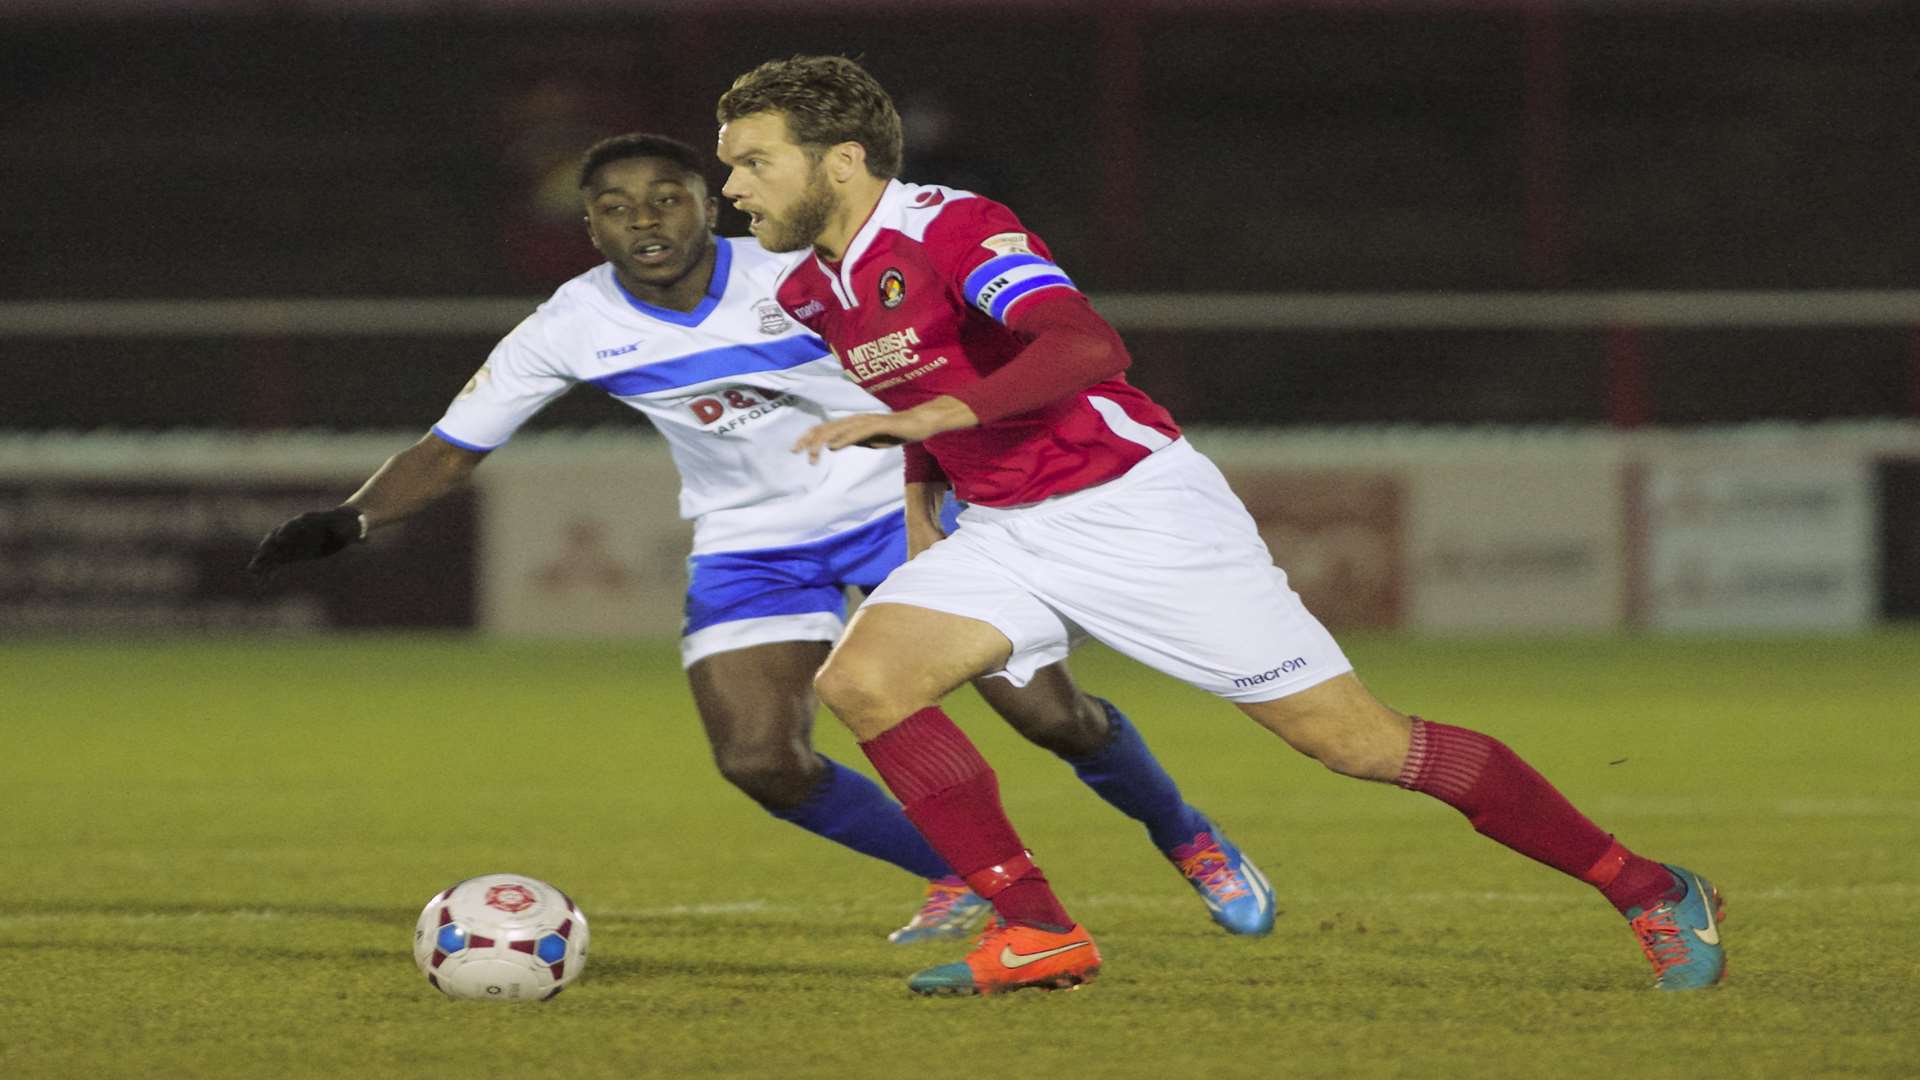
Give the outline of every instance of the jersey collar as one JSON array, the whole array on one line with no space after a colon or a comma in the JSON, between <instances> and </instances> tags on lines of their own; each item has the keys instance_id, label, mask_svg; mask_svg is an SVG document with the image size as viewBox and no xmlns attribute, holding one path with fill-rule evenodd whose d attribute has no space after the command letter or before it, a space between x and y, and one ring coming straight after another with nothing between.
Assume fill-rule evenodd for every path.
<instances>
[{"instance_id":1,"label":"jersey collar","mask_svg":"<svg viewBox=\"0 0 1920 1080\"><path fill-rule=\"evenodd\" d=\"M859 306L858 294L853 285L853 272L858 262L872 246L885 222L897 219L898 208L905 197L905 186L897 179L890 179L868 217L849 243L837 265L829 264L815 253L813 257L822 274L827 278L843 308L852 309Z\"/></svg>"},{"instance_id":2,"label":"jersey collar","mask_svg":"<svg viewBox=\"0 0 1920 1080\"><path fill-rule=\"evenodd\" d=\"M619 293L632 308L647 316L680 326L693 327L701 325L724 296L730 273L732 245L726 238L715 236L713 242L716 248L716 255L709 284L701 300L693 310L684 312L658 306L640 299L627 290L615 272L610 277Z\"/></svg>"}]
</instances>

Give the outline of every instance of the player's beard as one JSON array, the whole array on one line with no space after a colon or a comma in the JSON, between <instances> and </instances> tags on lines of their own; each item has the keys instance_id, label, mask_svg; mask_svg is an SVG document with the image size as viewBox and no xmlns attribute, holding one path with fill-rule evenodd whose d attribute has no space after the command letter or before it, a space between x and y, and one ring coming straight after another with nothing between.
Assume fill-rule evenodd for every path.
<instances>
[{"instance_id":1,"label":"player's beard","mask_svg":"<svg viewBox=\"0 0 1920 1080\"><path fill-rule=\"evenodd\" d=\"M836 207L836 200L826 178L824 166L817 165L811 170L807 186L787 217L777 221L771 217L765 219L757 236L764 248L773 252L793 252L809 247L824 231Z\"/></svg>"}]
</instances>

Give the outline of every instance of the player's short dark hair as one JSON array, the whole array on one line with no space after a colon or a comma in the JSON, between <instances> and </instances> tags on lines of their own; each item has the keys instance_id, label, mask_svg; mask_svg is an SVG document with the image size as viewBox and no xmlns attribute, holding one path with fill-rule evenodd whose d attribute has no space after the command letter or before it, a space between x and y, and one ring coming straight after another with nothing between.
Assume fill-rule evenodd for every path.
<instances>
[{"instance_id":1,"label":"player's short dark hair","mask_svg":"<svg viewBox=\"0 0 1920 1080\"><path fill-rule=\"evenodd\" d=\"M784 60L768 61L738 78L720 99L716 111L721 124L763 111L783 114L794 140L817 156L838 143L857 142L865 149L867 171L877 179L891 179L899 173L903 151L902 125L896 107L885 89L859 64L845 57L800 55Z\"/></svg>"},{"instance_id":2,"label":"player's short dark hair","mask_svg":"<svg viewBox=\"0 0 1920 1080\"><path fill-rule=\"evenodd\" d=\"M595 143L584 152L578 170L578 186L583 189L587 187L594 173L603 166L614 161L648 157L664 159L681 167L687 174L704 180L705 161L700 153L684 142L662 135L647 133L628 133L605 138Z\"/></svg>"}]
</instances>

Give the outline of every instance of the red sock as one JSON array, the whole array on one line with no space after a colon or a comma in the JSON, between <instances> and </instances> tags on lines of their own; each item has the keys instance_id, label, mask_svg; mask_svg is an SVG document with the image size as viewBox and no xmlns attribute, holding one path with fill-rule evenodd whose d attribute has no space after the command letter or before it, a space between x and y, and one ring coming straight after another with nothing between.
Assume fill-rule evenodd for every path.
<instances>
[{"instance_id":1,"label":"red sock","mask_svg":"<svg viewBox=\"0 0 1920 1080\"><path fill-rule=\"evenodd\" d=\"M1518 852L1595 886L1620 910L1648 905L1673 889L1674 877L1660 864L1631 853L1579 812L1543 777L1500 741L1467 729L1415 719L1407 760L1395 784L1430 795L1462 812L1477 831Z\"/></svg>"},{"instance_id":2,"label":"red sock","mask_svg":"<svg viewBox=\"0 0 1920 1080\"><path fill-rule=\"evenodd\" d=\"M978 894L990 900L1000 916L1010 922L1070 929L1073 924L1003 812L995 774L963 733L940 708L931 707L915 713L876 738L860 745L926 840Z\"/></svg>"}]
</instances>

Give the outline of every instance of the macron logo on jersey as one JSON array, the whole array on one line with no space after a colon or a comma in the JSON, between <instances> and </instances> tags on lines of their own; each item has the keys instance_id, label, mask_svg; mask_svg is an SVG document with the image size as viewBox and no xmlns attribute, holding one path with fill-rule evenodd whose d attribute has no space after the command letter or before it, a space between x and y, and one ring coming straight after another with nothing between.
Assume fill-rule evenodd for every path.
<instances>
[{"instance_id":1,"label":"macron logo on jersey","mask_svg":"<svg viewBox=\"0 0 1920 1080\"><path fill-rule=\"evenodd\" d=\"M970 303L992 318L1004 324L1007 312L1018 299L1036 292L1055 287L1075 288L1074 283L1056 264L1030 252L1013 252L989 259L969 274L963 285L963 292Z\"/></svg>"},{"instance_id":2,"label":"macron logo on jersey","mask_svg":"<svg viewBox=\"0 0 1920 1080\"><path fill-rule=\"evenodd\" d=\"M635 342L613 348L595 350L595 359L604 359L636 352L641 348L643 342Z\"/></svg>"},{"instance_id":3,"label":"macron logo on jersey","mask_svg":"<svg viewBox=\"0 0 1920 1080\"><path fill-rule=\"evenodd\" d=\"M1303 657L1297 657L1286 660L1269 670L1231 679L1235 688L1248 688L1276 680L1283 675L1292 673L1306 667L1309 662Z\"/></svg>"}]
</instances>

